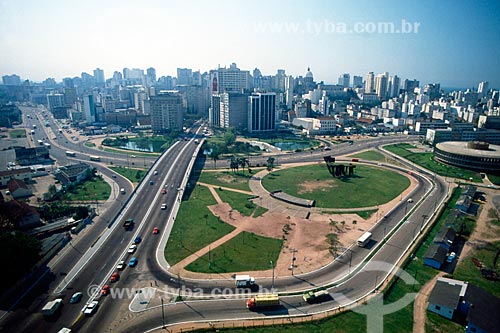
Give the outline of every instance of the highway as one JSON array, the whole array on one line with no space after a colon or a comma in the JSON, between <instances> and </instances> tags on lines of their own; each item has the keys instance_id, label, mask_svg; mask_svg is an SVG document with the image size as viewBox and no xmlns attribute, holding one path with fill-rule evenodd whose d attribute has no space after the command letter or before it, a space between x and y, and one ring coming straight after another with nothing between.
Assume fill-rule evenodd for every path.
<instances>
[{"instance_id":1,"label":"highway","mask_svg":"<svg viewBox=\"0 0 500 333\"><path fill-rule=\"evenodd\" d=\"M189 281L168 275L154 258L161 236L152 234L152 229L155 225L163 231L172 207L178 196L177 188L183 179L185 170L196 147L191 141L177 141L152 168L158 170L158 175L153 175L152 170L136 190L116 222L93 227L78 244L77 255L65 255L52 269L52 279L46 287L50 292L39 298L29 311L34 314L20 324L17 320L8 321L2 328L8 331L32 331L57 332L61 327L70 326L75 330L83 332L95 332L110 327L112 321L126 310L130 300L114 300L108 297L98 297L101 307L93 317L83 317L80 310L88 300L87 289L93 285L102 286L109 278L119 260L128 260L131 256L124 253L137 234L143 238L134 256L140 261L136 267L123 270L115 287L135 286L139 280L175 288L182 284L186 289L202 288L206 294L217 288L233 287L235 282L229 278L215 281ZM330 293L335 295L332 301L314 305L305 305L300 295L283 297L282 307L274 311L262 312L248 312L243 299L229 300L225 299L183 302L166 305L167 324L200 320L211 321L241 318L261 318L273 316L301 316L347 304L371 292L376 286L384 281L388 272L386 267L378 267L383 263L396 264L426 222L421 216L430 216L447 193L446 184L436 177L434 187L429 180L433 175L426 174L427 180L413 171L411 176L417 180L419 185L411 195L416 203L410 204L405 200L382 218L382 222L372 229L374 243L368 248L352 247L329 265L320 270L298 276L275 280L274 285L280 292L303 290L316 286L331 285ZM321 160L324 155L338 156L392 142L408 141L406 137L385 137L358 142L354 145L343 144L335 146L332 151L281 155L277 157L279 163ZM46 321L38 312L45 302L56 297L63 297L66 304L56 322ZM154 319L145 321L131 319L127 327L128 332L140 332L157 327L161 324L161 310L157 308L150 311ZM397 229L394 235L372 257L369 264L363 267L362 263L371 251L375 251L386 236ZM82 302L76 305L68 304L69 298L74 291L81 291L85 294ZM136 222L133 231L125 231L120 223L131 216ZM58 160L68 147L53 147L51 152ZM271 289L271 278L258 280L260 287ZM411 219L397 227L405 214L411 210L413 214ZM110 218L120 211L122 204L109 211ZM252 158L252 163L264 163L267 158ZM99 171L111 177L111 172L103 168ZM169 208L161 211L160 206L164 201ZM160 192L163 187L169 189L165 195ZM92 253L82 254L95 246ZM205 161L209 168L211 162Z\"/></svg>"}]
</instances>

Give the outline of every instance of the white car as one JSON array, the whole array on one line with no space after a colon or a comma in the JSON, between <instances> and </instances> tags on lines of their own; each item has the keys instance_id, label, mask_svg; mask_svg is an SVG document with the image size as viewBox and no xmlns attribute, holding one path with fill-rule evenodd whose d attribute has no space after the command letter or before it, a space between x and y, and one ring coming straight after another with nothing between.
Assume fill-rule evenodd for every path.
<instances>
[{"instance_id":1,"label":"white car","mask_svg":"<svg viewBox=\"0 0 500 333\"><path fill-rule=\"evenodd\" d=\"M125 260L124 262L123 260L119 262L116 268L118 270L123 270L125 267Z\"/></svg>"},{"instance_id":2,"label":"white car","mask_svg":"<svg viewBox=\"0 0 500 333\"><path fill-rule=\"evenodd\" d=\"M129 253L134 253L136 251L137 245L135 244L133 244L129 247L128 252Z\"/></svg>"},{"instance_id":3,"label":"white car","mask_svg":"<svg viewBox=\"0 0 500 333\"><path fill-rule=\"evenodd\" d=\"M85 306L82 310L82 312L86 315L90 315L94 314L97 310L99 302L95 300Z\"/></svg>"},{"instance_id":4,"label":"white car","mask_svg":"<svg viewBox=\"0 0 500 333\"><path fill-rule=\"evenodd\" d=\"M167 204L166 203L162 203L161 208L163 210L165 210L167 208Z\"/></svg>"}]
</instances>

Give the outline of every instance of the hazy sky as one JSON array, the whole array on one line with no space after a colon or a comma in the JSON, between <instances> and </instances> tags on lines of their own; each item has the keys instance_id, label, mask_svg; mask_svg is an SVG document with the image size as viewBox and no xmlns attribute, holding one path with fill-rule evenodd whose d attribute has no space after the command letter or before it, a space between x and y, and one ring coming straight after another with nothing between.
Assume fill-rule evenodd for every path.
<instances>
[{"instance_id":1,"label":"hazy sky","mask_svg":"<svg viewBox=\"0 0 500 333\"><path fill-rule=\"evenodd\" d=\"M386 71L404 78L418 78L422 83L440 82L442 86L461 87L476 87L479 81L490 81L490 87L500 88L500 1L462 0L378 1L368 0L346 1L216 1L182 1L154 0L138 1L90 0L0 0L0 75L16 73L22 77L37 81L53 76L58 82L64 77L78 76L83 72L91 73L97 67L103 68L108 79L116 69L121 72L123 68L156 68L157 76L176 75L176 67L185 67L205 71L236 62L239 68L252 71L257 66L263 74L275 74L277 69L285 69L287 74L304 75L309 65L316 81L336 83L338 75L345 72L363 76L370 71L377 73ZM391 22L398 31L412 29L411 33L385 33L381 31L367 32L385 22ZM407 23L401 27L402 19Z\"/></svg>"}]
</instances>

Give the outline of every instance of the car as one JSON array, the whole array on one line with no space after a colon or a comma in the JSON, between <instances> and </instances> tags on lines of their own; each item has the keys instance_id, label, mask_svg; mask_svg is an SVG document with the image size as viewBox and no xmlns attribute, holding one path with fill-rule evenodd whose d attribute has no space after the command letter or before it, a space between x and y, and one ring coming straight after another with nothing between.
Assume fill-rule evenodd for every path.
<instances>
[{"instance_id":1,"label":"car","mask_svg":"<svg viewBox=\"0 0 500 333\"><path fill-rule=\"evenodd\" d=\"M161 208L161 210L165 210L167 208L167 204L166 203L162 203Z\"/></svg>"},{"instance_id":2,"label":"car","mask_svg":"<svg viewBox=\"0 0 500 333\"><path fill-rule=\"evenodd\" d=\"M142 240L143 239L139 236L137 236L134 240L134 244L139 244Z\"/></svg>"},{"instance_id":3,"label":"car","mask_svg":"<svg viewBox=\"0 0 500 333\"><path fill-rule=\"evenodd\" d=\"M131 158L136 158L136 155L130 155Z\"/></svg>"},{"instance_id":4,"label":"car","mask_svg":"<svg viewBox=\"0 0 500 333\"><path fill-rule=\"evenodd\" d=\"M99 304L100 303L96 300L85 305L85 306L82 310L82 312L86 315L90 315L94 314L97 310Z\"/></svg>"},{"instance_id":5,"label":"car","mask_svg":"<svg viewBox=\"0 0 500 333\"><path fill-rule=\"evenodd\" d=\"M154 183L151 179L149 182L149 185L153 185Z\"/></svg>"},{"instance_id":6,"label":"car","mask_svg":"<svg viewBox=\"0 0 500 333\"><path fill-rule=\"evenodd\" d=\"M118 272L114 272L111 276L110 278L110 282L114 282L118 281L119 277L120 277Z\"/></svg>"},{"instance_id":7,"label":"car","mask_svg":"<svg viewBox=\"0 0 500 333\"><path fill-rule=\"evenodd\" d=\"M154 175L157 175L158 173L158 171L156 170L154 170Z\"/></svg>"},{"instance_id":8,"label":"car","mask_svg":"<svg viewBox=\"0 0 500 333\"><path fill-rule=\"evenodd\" d=\"M449 263L451 263L455 258L456 257L456 253L455 252L451 252L448 256L446 261Z\"/></svg>"},{"instance_id":9,"label":"car","mask_svg":"<svg viewBox=\"0 0 500 333\"><path fill-rule=\"evenodd\" d=\"M409 203L413 203L415 201L411 198L410 198L406 201Z\"/></svg>"},{"instance_id":10,"label":"car","mask_svg":"<svg viewBox=\"0 0 500 333\"><path fill-rule=\"evenodd\" d=\"M112 178L117 178L116 174L112 174Z\"/></svg>"},{"instance_id":11,"label":"car","mask_svg":"<svg viewBox=\"0 0 500 333\"><path fill-rule=\"evenodd\" d=\"M129 248L127 252L130 253L134 253L136 251L137 247L137 246L136 244L132 244Z\"/></svg>"},{"instance_id":12,"label":"car","mask_svg":"<svg viewBox=\"0 0 500 333\"><path fill-rule=\"evenodd\" d=\"M110 289L109 285L104 285L101 290L101 295L104 296L108 295L110 290Z\"/></svg>"},{"instance_id":13,"label":"car","mask_svg":"<svg viewBox=\"0 0 500 333\"><path fill-rule=\"evenodd\" d=\"M161 192L162 194L166 194L167 192L167 191L164 187Z\"/></svg>"},{"instance_id":14,"label":"car","mask_svg":"<svg viewBox=\"0 0 500 333\"><path fill-rule=\"evenodd\" d=\"M74 293L71 297L69 302L70 304L74 304L80 302L81 298L82 300L83 293L81 292L78 292Z\"/></svg>"},{"instance_id":15,"label":"car","mask_svg":"<svg viewBox=\"0 0 500 333\"><path fill-rule=\"evenodd\" d=\"M158 234L159 232L159 228L158 227L154 227L153 230L153 234Z\"/></svg>"},{"instance_id":16,"label":"car","mask_svg":"<svg viewBox=\"0 0 500 333\"><path fill-rule=\"evenodd\" d=\"M125 261L123 260L121 260L118 264L116 268L118 270L123 270L125 267Z\"/></svg>"},{"instance_id":17,"label":"car","mask_svg":"<svg viewBox=\"0 0 500 333\"><path fill-rule=\"evenodd\" d=\"M133 257L134 258L131 258L128 265L130 266L128 267L132 267L136 266L138 261L137 258Z\"/></svg>"}]
</instances>

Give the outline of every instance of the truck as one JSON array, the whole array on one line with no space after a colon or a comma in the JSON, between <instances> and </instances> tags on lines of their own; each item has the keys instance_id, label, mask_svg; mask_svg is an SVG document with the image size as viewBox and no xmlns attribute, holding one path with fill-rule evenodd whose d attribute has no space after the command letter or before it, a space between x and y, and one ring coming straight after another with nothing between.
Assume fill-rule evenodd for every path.
<instances>
[{"instance_id":1,"label":"truck","mask_svg":"<svg viewBox=\"0 0 500 333\"><path fill-rule=\"evenodd\" d=\"M251 310L253 309L279 306L280 304L279 294L267 294L265 295L257 295L247 300L246 304L247 308Z\"/></svg>"},{"instance_id":2,"label":"truck","mask_svg":"<svg viewBox=\"0 0 500 333\"><path fill-rule=\"evenodd\" d=\"M44 142L42 140L38 139L37 141L39 145L43 146Z\"/></svg>"},{"instance_id":3,"label":"truck","mask_svg":"<svg viewBox=\"0 0 500 333\"><path fill-rule=\"evenodd\" d=\"M62 298L59 298L52 301L49 301L42 309L42 315L46 317L49 317L54 315L61 307L63 303L63 302Z\"/></svg>"},{"instance_id":4,"label":"truck","mask_svg":"<svg viewBox=\"0 0 500 333\"><path fill-rule=\"evenodd\" d=\"M254 285L255 285L255 279L249 275L236 275L235 278L235 283L236 287L250 287Z\"/></svg>"},{"instance_id":5,"label":"truck","mask_svg":"<svg viewBox=\"0 0 500 333\"><path fill-rule=\"evenodd\" d=\"M320 291L313 292L315 291L309 291L303 294L303 298L305 302L310 303L315 303L320 302L328 298L331 295L325 290L320 290Z\"/></svg>"},{"instance_id":6,"label":"truck","mask_svg":"<svg viewBox=\"0 0 500 333\"><path fill-rule=\"evenodd\" d=\"M132 218L128 218L128 220L127 218L123 224L123 226L125 230L129 230L133 227L134 223L134 220Z\"/></svg>"},{"instance_id":7,"label":"truck","mask_svg":"<svg viewBox=\"0 0 500 333\"><path fill-rule=\"evenodd\" d=\"M66 151L65 153L67 156L74 157L76 156L76 153L71 151Z\"/></svg>"}]
</instances>

